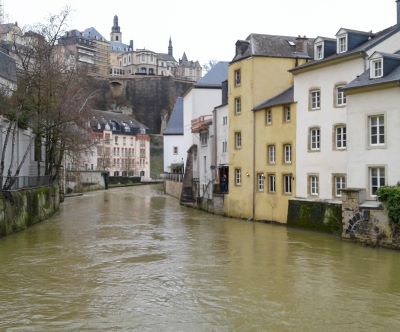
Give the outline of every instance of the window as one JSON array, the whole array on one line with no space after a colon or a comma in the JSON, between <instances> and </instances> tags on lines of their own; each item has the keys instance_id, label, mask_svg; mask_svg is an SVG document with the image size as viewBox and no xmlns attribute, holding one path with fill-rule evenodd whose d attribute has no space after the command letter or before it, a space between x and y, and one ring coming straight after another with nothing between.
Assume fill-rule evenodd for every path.
<instances>
[{"instance_id":1,"label":"window","mask_svg":"<svg viewBox=\"0 0 400 332\"><path fill-rule=\"evenodd\" d=\"M282 109L284 109L284 122L288 123L289 122L291 121L291 111L290 106L286 106Z\"/></svg>"},{"instance_id":2,"label":"window","mask_svg":"<svg viewBox=\"0 0 400 332\"><path fill-rule=\"evenodd\" d=\"M176 155L178 154L178 148L179 147L175 146L173 148L173 154Z\"/></svg>"},{"instance_id":3,"label":"window","mask_svg":"<svg viewBox=\"0 0 400 332\"><path fill-rule=\"evenodd\" d=\"M241 184L241 169L235 169L235 185L240 186Z\"/></svg>"},{"instance_id":4,"label":"window","mask_svg":"<svg viewBox=\"0 0 400 332\"><path fill-rule=\"evenodd\" d=\"M276 160L276 154L275 145L269 145L268 148L268 164L275 164Z\"/></svg>"},{"instance_id":5,"label":"window","mask_svg":"<svg viewBox=\"0 0 400 332\"><path fill-rule=\"evenodd\" d=\"M321 97L321 93L319 89L317 90L311 90L310 93L310 109L313 110L318 110L320 109Z\"/></svg>"},{"instance_id":6,"label":"window","mask_svg":"<svg viewBox=\"0 0 400 332\"><path fill-rule=\"evenodd\" d=\"M344 175L334 175L333 180L334 178L334 196L336 197L340 197L342 196L341 191L343 189L346 187L346 176Z\"/></svg>"},{"instance_id":7,"label":"window","mask_svg":"<svg viewBox=\"0 0 400 332\"><path fill-rule=\"evenodd\" d=\"M268 191L271 193L275 193L276 191L276 176L274 174L270 174L269 176L268 174Z\"/></svg>"},{"instance_id":8,"label":"window","mask_svg":"<svg viewBox=\"0 0 400 332\"><path fill-rule=\"evenodd\" d=\"M235 138L235 149L241 149L242 144L241 133L242 132L235 132L234 136Z\"/></svg>"},{"instance_id":9,"label":"window","mask_svg":"<svg viewBox=\"0 0 400 332\"><path fill-rule=\"evenodd\" d=\"M371 61L371 65L370 74L371 78L379 78L383 76L383 70L382 59L376 59L378 60L373 60Z\"/></svg>"},{"instance_id":10,"label":"window","mask_svg":"<svg viewBox=\"0 0 400 332\"><path fill-rule=\"evenodd\" d=\"M345 35L343 36L338 37L337 44L337 53L342 53L347 51L347 36Z\"/></svg>"},{"instance_id":11,"label":"window","mask_svg":"<svg viewBox=\"0 0 400 332\"><path fill-rule=\"evenodd\" d=\"M370 145L374 146L378 146L386 144L385 143L385 132L384 119L384 115L378 115L374 116L370 116L369 119L369 141Z\"/></svg>"},{"instance_id":12,"label":"window","mask_svg":"<svg viewBox=\"0 0 400 332\"><path fill-rule=\"evenodd\" d=\"M321 44L317 45L316 44L315 52L316 50L315 59L316 60L324 59L323 58L323 45Z\"/></svg>"},{"instance_id":13,"label":"window","mask_svg":"<svg viewBox=\"0 0 400 332\"><path fill-rule=\"evenodd\" d=\"M223 125L226 126L228 122L228 118L229 117L225 116L223 118Z\"/></svg>"},{"instance_id":14,"label":"window","mask_svg":"<svg viewBox=\"0 0 400 332\"><path fill-rule=\"evenodd\" d=\"M347 100L346 95L344 90L344 86L340 86L336 87L336 106L338 107L345 106L347 102Z\"/></svg>"},{"instance_id":15,"label":"window","mask_svg":"<svg viewBox=\"0 0 400 332\"><path fill-rule=\"evenodd\" d=\"M284 147L284 163L287 164L291 164L292 162L292 148L290 144L285 144Z\"/></svg>"},{"instance_id":16,"label":"window","mask_svg":"<svg viewBox=\"0 0 400 332\"><path fill-rule=\"evenodd\" d=\"M222 144L222 152L225 153L227 152L227 141L223 141Z\"/></svg>"},{"instance_id":17,"label":"window","mask_svg":"<svg viewBox=\"0 0 400 332\"><path fill-rule=\"evenodd\" d=\"M241 113L241 99L242 98L239 97L235 98L235 113L236 115L240 115Z\"/></svg>"},{"instance_id":18,"label":"window","mask_svg":"<svg viewBox=\"0 0 400 332\"><path fill-rule=\"evenodd\" d=\"M370 192L371 196L376 196L376 193L379 188L385 186L386 181L385 180L385 168L383 167L371 167L369 168L370 188Z\"/></svg>"},{"instance_id":19,"label":"window","mask_svg":"<svg viewBox=\"0 0 400 332\"><path fill-rule=\"evenodd\" d=\"M239 68L237 71L236 69L234 73L235 77L235 86L240 86L241 84L241 72Z\"/></svg>"},{"instance_id":20,"label":"window","mask_svg":"<svg viewBox=\"0 0 400 332\"><path fill-rule=\"evenodd\" d=\"M347 143L346 130L346 126L342 125L340 125L335 127L335 148L340 150L345 149L346 149Z\"/></svg>"},{"instance_id":21,"label":"window","mask_svg":"<svg viewBox=\"0 0 400 332\"><path fill-rule=\"evenodd\" d=\"M283 178L283 188L284 194L291 194L292 192L292 175L284 175Z\"/></svg>"},{"instance_id":22,"label":"window","mask_svg":"<svg viewBox=\"0 0 400 332\"><path fill-rule=\"evenodd\" d=\"M126 143L126 137L123 137L123 144L125 147Z\"/></svg>"},{"instance_id":23,"label":"window","mask_svg":"<svg viewBox=\"0 0 400 332\"><path fill-rule=\"evenodd\" d=\"M309 138L309 150L314 151L319 151L320 149L320 129L318 128L312 128L310 129Z\"/></svg>"},{"instance_id":24,"label":"window","mask_svg":"<svg viewBox=\"0 0 400 332\"><path fill-rule=\"evenodd\" d=\"M264 192L264 175L263 173L259 173L258 175L257 173L257 180L258 192Z\"/></svg>"},{"instance_id":25,"label":"window","mask_svg":"<svg viewBox=\"0 0 400 332\"><path fill-rule=\"evenodd\" d=\"M319 194L319 179L317 175L313 175L309 176L309 194L312 196L318 196Z\"/></svg>"},{"instance_id":26,"label":"window","mask_svg":"<svg viewBox=\"0 0 400 332\"><path fill-rule=\"evenodd\" d=\"M267 125L271 125L272 123L272 110L268 109L267 111L266 109L265 118L265 122Z\"/></svg>"},{"instance_id":27,"label":"window","mask_svg":"<svg viewBox=\"0 0 400 332\"><path fill-rule=\"evenodd\" d=\"M204 133L200 133L200 140L201 146L207 146L208 138L208 133L206 132Z\"/></svg>"}]
</instances>

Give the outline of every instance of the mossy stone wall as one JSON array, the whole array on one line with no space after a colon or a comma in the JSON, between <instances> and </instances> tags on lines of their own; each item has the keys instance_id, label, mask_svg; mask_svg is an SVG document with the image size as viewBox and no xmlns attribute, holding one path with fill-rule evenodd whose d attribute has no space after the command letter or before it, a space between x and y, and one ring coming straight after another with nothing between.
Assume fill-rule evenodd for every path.
<instances>
[{"instance_id":1,"label":"mossy stone wall","mask_svg":"<svg viewBox=\"0 0 400 332\"><path fill-rule=\"evenodd\" d=\"M287 226L302 228L333 234L341 235L342 231L342 209L341 204L301 200L289 200Z\"/></svg>"},{"instance_id":2,"label":"mossy stone wall","mask_svg":"<svg viewBox=\"0 0 400 332\"><path fill-rule=\"evenodd\" d=\"M52 215L58 210L60 203L60 196L58 186L52 186L54 187L49 187L26 190L15 192L6 192L0 193L0 237L2 237L25 229L39 222L44 220Z\"/></svg>"}]
</instances>

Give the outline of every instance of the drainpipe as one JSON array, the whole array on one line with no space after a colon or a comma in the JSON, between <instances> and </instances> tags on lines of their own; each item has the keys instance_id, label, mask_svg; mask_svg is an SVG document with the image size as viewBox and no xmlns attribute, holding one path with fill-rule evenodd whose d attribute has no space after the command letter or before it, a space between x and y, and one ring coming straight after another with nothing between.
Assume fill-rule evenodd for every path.
<instances>
[{"instance_id":1,"label":"drainpipe","mask_svg":"<svg viewBox=\"0 0 400 332\"><path fill-rule=\"evenodd\" d=\"M255 221L255 181L256 177L255 172L256 150L256 112L253 110L252 109L253 115L253 167L252 172L253 176L252 185L253 190L252 208L252 220Z\"/></svg>"},{"instance_id":2,"label":"drainpipe","mask_svg":"<svg viewBox=\"0 0 400 332\"><path fill-rule=\"evenodd\" d=\"M397 22L396 22L399 27L400 25L400 0L396 0L397 6Z\"/></svg>"}]
</instances>

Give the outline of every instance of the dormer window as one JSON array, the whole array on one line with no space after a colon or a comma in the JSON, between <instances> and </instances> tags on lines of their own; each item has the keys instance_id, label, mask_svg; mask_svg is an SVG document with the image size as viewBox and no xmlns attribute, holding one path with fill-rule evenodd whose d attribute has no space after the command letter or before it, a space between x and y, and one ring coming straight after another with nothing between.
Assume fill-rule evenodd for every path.
<instances>
[{"instance_id":1,"label":"dormer window","mask_svg":"<svg viewBox=\"0 0 400 332\"><path fill-rule=\"evenodd\" d=\"M338 36L337 41L337 53L343 53L347 51L347 35L340 35L342 36Z\"/></svg>"},{"instance_id":2,"label":"dormer window","mask_svg":"<svg viewBox=\"0 0 400 332\"><path fill-rule=\"evenodd\" d=\"M383 64L382 59L371 60L370 73L370 77L373 78L379 78L383 76Z\"/></svg>"}]
</instances>

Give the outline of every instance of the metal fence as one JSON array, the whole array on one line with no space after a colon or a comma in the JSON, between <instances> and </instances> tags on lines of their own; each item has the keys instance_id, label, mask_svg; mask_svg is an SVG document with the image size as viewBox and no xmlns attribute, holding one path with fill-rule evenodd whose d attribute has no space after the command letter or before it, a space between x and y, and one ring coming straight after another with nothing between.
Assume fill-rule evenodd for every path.
<instances>
[{"instance_id":1,"label":"metal fence","mask_svg":"<svg viewBox=\"0 0 400 332\"><path fill-rule=\"evenodd\" d=\"M11 179L13 183L10 189L11 190L18 190L31 188L46 187L51 185L51 176L20 176L18 177L12 177ZM5 176L2 183L6 182L7 178Z\"/></svg>"},{"instance_id":2,"label":"metal fence","mask_svg":"<svg viewBox=\"0 0 400 332\"><path fill-rule=\"evenodd\" d=\"M161 176L162 179L172 181L178 182L182 182L183 181L183 177L184 175L180 173L163 173Z\"/></svg>"}]
</instances>

